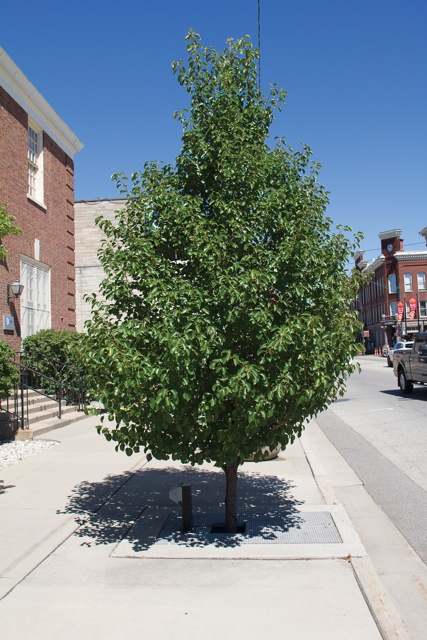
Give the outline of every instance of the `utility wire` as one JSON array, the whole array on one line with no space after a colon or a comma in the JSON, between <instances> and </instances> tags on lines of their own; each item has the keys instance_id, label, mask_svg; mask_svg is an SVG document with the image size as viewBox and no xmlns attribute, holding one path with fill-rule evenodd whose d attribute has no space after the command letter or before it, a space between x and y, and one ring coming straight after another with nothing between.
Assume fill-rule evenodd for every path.
<instances>
[{"instance_id":1,"label":"utility wire","mask_svg":"<svg viewBox=\"0 0 427 640\"><path fill-rule=\"evenodd\" d=\"M424 245L424 242L419 242L415 243L409 243L404 245L406 251L406 247ZM361 249L365 252L363 253L373 252L377 252L382 250L379 247L375 249L366 249L368 250Z\"/></svg>"}]
</instances>

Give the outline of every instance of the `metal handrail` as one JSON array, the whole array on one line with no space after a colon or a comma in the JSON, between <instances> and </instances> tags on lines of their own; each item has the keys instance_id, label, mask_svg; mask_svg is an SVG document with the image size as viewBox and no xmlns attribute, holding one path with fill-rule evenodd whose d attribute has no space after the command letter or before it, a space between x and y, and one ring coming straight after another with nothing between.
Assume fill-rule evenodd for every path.
<instances>
[{"instance_id":1,"label":"metal handrail","mask_svg":"<svg viewBox=\"0 0 427 640\"><path fill-rule=\"evenodd\" d=\"M63 362L53 356L49 356L48 366L52 364L53 375L49 376L44 373L45 378L50 378L58 384L62 383L61 394L63 399L69 400L72 404L76 405L79 411L84 409L86 402L86 381L84 372L76 365ZM32 357L36 356L41 362L46 363L46 354L38 351L32 350L30 355L23 352L19 353L21 364ZM42 374L39 371L35 372L40 375Z\"/></svg>"},{"instance_id":2,"label":"metal handrail","mask_svg":"<svg viewBox=\"0 0 427 640\"><path fill-rule=\"evenodd\" d=\"M25 364L26 356L20 352L14 355L19 357L19 361L11 358L11 363L18 367L20 374L19 384L16 384L12 398L7 398L7 409L3 409L0 402L0 411L5 411L11 415L11 420L16 420L20 425L21 429L29 429L28 408L28 391L31 390L57 403L58 407L57 415L60 420L62 416L62 401L68 399L79 411L83 410L86 403L86 387L84 373L76 367L62 363L56 359L56 368L57 378L48 375ZM9 405L13 399L13 410Z\"/></svg>"},{"instance_id":3,"label":"metal handrail","mask_svg":"<svg viewBox=\"0 0 427 640\"><path fill-rule=\"evenodd\" d=\"M62 406L63 390L61 381L59 381L38 371L20 363L15 362L13 363L20 368L20 378L21 398L22 400L24 388L32 390L45 397L58 403L58 410L57 415L60 419L62 415ZM39 387L35 387L27 383L24 383L24 373L26 374L30 373L47 381L52 386L58 388L58 392L53 395L46 392Z\"/></svg>"}]
</instances>

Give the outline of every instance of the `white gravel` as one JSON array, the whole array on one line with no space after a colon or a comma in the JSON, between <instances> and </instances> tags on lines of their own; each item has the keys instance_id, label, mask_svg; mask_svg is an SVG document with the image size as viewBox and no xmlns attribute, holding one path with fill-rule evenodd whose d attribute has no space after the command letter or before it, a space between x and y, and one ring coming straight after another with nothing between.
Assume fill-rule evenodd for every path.
<instances>
[{"instance_id":1,"label":"white gravel","mask_svg":"<svg viewBox=\"0 0 427 640\"><path fill-rule=\"evenodd\" d=\"M12 465L21 461L24 459L37 454L55 445L59 444L58 442L45 440L26 440L24 441L0 441L0 468Z\"/></svg>"}]
</instances>

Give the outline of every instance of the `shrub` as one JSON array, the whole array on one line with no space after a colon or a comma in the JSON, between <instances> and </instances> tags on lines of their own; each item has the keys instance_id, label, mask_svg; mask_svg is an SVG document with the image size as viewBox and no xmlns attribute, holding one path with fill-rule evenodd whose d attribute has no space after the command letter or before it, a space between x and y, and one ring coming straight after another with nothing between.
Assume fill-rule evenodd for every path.
<instances>
[{"instance_id":1,"label":"shrub","mask_svg":"<svg viewBox=\"0 0 427 640\"><path fill-rule=\"evenodd\" d=\"M14 351L4 340L0 339L0 398L6 398L11 395L12 390L19 380L19 372L18 367L11 362L14 356Z\"/></svg>"},{"instance_id":2,"label":"shrub","mask_svg":"<svg viewBox=\"0 0 427 640\"><path fill-rule=\"evenodd\" d=\"M83 344L87 336L83 334L62 330L56 331L52 329L48 329L40 331L36 334L25 338L22 343L22 349L27 365L47 375L52 375L55 371L63 369L65 365L71 366L82 367L82 355Z\"/></svg>"},{"instance_id":3,"label":"shrub","mask_svg":"<svg viewBox=\"0 0 427 640\"><path fill-rule=\"evenodd\" d=\"M84 383L83 376L84 362L83 357L86 335L64 330L47 329L40 331L36 334L25 338L22 343L22 350L23 354L22 363L28 367L63 384L65 399L72 403L76 402L76 388L79 387L79 394ZM50 394L57 393L58 386L42 377L33 373L29 378L30 386L42 388Z\"/></svg>"}]
</instances>

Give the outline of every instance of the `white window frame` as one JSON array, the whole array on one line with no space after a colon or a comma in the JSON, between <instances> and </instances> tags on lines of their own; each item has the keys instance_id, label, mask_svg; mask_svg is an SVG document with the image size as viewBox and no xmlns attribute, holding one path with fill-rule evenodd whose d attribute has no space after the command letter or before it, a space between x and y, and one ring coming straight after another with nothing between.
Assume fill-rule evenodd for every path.
<instances>
[{"instance_id":1,"label":"white window frame","mask_svg":"<svg viewBox=\"0 0 427 640\"><path fill-rule=\"evenodd\" d=\"M404 291L407 292L411 292L413 291L412 286L412 274L410 273L404 273Z\"/></svg>"},{"instance_id":2,"label":"white window frame","mask_svg":"<svg viewBox=\"0 0 427 640\"><path fill-rule=\"evenodd\" d=\"M21 332L22 338L32 335L43 329L47 329L51 328L51 270L49 266L25 256L21 256L20 280L24 287L20 300L21 316Z\"/></svg>"},{"instance_id":3,"label":"white window frame","mask_svg":"<svg viewBox=\"0 0 427 640\"><path fill-rule=\"evenodd\" d=\"M388 277L388 292L391 293L396 293L397 291L396 275L394 274L390 274Z\"/></svg>"},{"instance_id":4,"label":"white window frame","mask_svg":"<svg viewBox=\"0 0 427 640\"><path fill-rule=\"evenodd\" d=\"M418 291L425 291L426 289L426 276L425 272L421 272L417 273L417 281Z\"/></svg>"},{"instance_id":5,"label":"white window frame","mask_svg":"<svg viewBox=\"0 0 427 640\"><path fill-rule=\"evenodd\" d=\"M420 317L427 317L427 301L424 300L419 302L419 313Z\"/></svg>"},{"instance_id":6,"label":"white window frame","mask_svg":"<svg viewBox=\"0 0 427 640\"><path fill-rule=\"evenodd\" d=\"M44 207L44 194L43 149L43 131L35 122L29 119L28 126L28 141L27 146L28 168L28 197L32 200Z\"/></svg>"}]
</instances>

